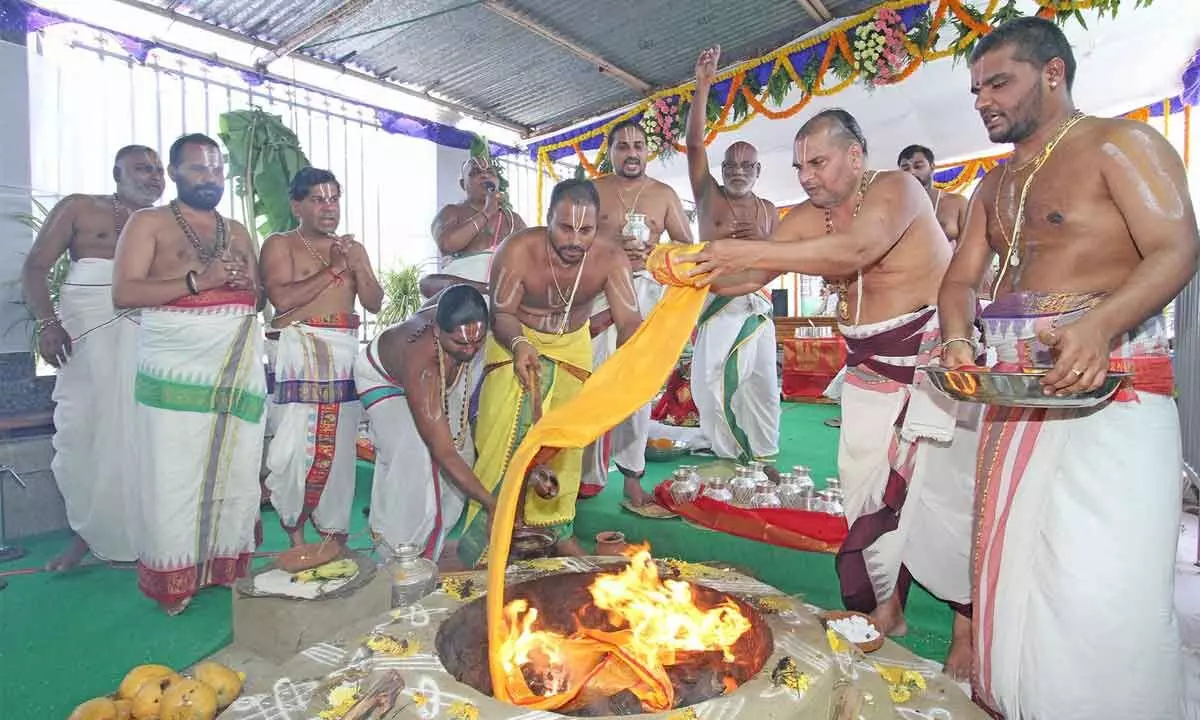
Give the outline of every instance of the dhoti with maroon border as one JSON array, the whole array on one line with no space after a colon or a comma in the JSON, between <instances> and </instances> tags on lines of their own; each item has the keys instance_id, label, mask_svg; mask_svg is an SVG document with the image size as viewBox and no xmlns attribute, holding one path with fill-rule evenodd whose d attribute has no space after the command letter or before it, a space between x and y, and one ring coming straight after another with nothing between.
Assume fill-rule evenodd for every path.
<instances>
[{"instance_id":1,"label":"dhoti with maroon border","mask_svg":"<svg viewBox=\"0 0 1200 720\"><path fill-rule=\"evenodd\" d=\"M867 613L898 592L903 603L913 579L962 614L970 615L970 544L975 452L979 412L976 406L960 405L939 394L916 369L927 362L940 341L936 309L924 308L886 321L864 325L842 325L840 329L848 347L847 371L841 397L842 415L838 462L849 532L835 561L846 608Z\"/></svg>"},{"instance_id":2,"label":"dhoti with maroon border","mask_svg":"<svg viewBox=\"0 0 1200 720\"><path fill-rule=\"evenodd\" d=\"M979 527L974 556L976 697L1002 717L1038 720L1164 720L1196 716L1183 710L1181 649L1173 603L1182 473L1179 420L1173 398L1173 376L1164 317L1156 316L1116 341L1109 366L1133 375L1109 402L1089 409L1038 409L989 407L982 432L978 467ZM997 369L1012 371L1053 365L1051 353L1037 338L1038 333L1078 320L1105 297L1101 294L1014 293L996 300L983 312L984 332L997 354Z\"/></svg>"},{"instance_id":3,"label":"dhoti with maroon border","mask_svg":"<svg viewBox=\"0 0 1200 720\"><path fill-rule=\"evenodd\" d=\"M274 403L275 434L267 454L268 477L265 484L283 527L291 533L310 520L322 536L346 537L355 490L358 427L363 411L355 388L354 365L359 353L358 333L359 317L353 314L333 314L293 323L281 329L276 349Z\"/></svg>"},{"instance_id":4,"label":"dhoti with maroon border","mask_svg":"<svg viewBox=\"0 0 1200 720\"><path fill-rule=\"evenodd\" d=\"M256 312L256 297L252 292L222 289L185 297L166 306L142 309L135 394L142 466L138 482L138 586L148 596L163 603L178 603L206 585L229 585L246 572L254 546L260 499L259 479L266 391L261 327Z\"/></svg>"}]
</instances>

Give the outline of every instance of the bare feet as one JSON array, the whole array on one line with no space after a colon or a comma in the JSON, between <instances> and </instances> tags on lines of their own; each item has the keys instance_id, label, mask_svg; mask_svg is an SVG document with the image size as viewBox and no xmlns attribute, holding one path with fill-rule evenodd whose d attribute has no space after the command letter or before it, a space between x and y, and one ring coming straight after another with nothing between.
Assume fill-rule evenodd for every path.
<instances>
[{"instance_id":1,"label":"bare feet","mask_svg":"<svg viewBox=\"0 0 1200 720\"><path fill-rule=\"evenodd\" d=\"M71 569L79 565L82 560L89 552L89 547L85 541L77 535L74 535L70 545L60 554L49 562L46 566L46 571L57 572Z\"/></svg>"},{"instance_id":2,"label":"bare feet","mask_svg":"<svg viewBox=\"0 0 1200 720\"><path fill-rule=\"evenodd\" d=\"M967 682L971 681L974 655L971 625L971 620L960 614L955 612L950 648L942 671L952 679L959 682Z\"/></svg>"},{"instance_id":3,"label":"bare feet","mask_svg":"<svg viewBox=\"0 0 1200 720\"><path fill-rule=\"evenodd\" d=\"M556 548L559 556L568 556L581 557L587 555L579 544L577 539L573 536L556 542Z\"/></svg>"},{"instance_id":4,"label":"bare feet","mask_svg":"<svg viewBox=\"0 0 1200 720\"><path fill-rule=\"evenodd\" d=\"M173 603L159 602L160 606L165 613L169 616L176 616L182 613L189 605L192 599L191 595Z\"/></svg>"},{"instance_id":5,"label":"bare feet","mask_svg":"<svg viewBox=\"0 0 1200 720\"><path fill-rule=\"evenodd\" d=\"M624 494L626 499L637 508L654 502L653 497L644 490L641 485L641 478L629 475L624 475Z\"/></svg>"},{"instance_id":6,"label":"bare feet","mask_svg":"<svg viewBox=\"0 0 1200 720\"><path fill-rule=\"evenodd\" d=\"M305 544L303 524L299 524L294 530L287 531L287 533L291 547L296 547Z\"/></svg>"},{"instance_id":7,"label":"bare feet","mask_svg":"<svg viewBox=\"0 0 1200 720\"><path fill-rule=\"evenodd\" d=\"M907 633L907 625L898 594L893 594L892 596L878 605L874 612L870 613L872 621L879 631L890 637L904 637Z\"/></svg>"}]
</instances>

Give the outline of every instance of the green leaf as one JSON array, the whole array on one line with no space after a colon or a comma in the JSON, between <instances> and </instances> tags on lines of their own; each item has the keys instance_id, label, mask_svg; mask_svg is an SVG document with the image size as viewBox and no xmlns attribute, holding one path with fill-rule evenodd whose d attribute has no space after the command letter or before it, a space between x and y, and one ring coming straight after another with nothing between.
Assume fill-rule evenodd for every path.
<instances>
[{"instance_id":1,"label":"green leaf","mask_svg":"<svg viewBox=\"0 0 1200 720\"><path fill-rule=\"evenodd\" d=\"M418 265L403 265L398 269L381 271L379 279L384 292L384 304L376 318L380 331L407 319L417 311L424 301L419 288L421 274Z\"/></svg>"}]
</instances>

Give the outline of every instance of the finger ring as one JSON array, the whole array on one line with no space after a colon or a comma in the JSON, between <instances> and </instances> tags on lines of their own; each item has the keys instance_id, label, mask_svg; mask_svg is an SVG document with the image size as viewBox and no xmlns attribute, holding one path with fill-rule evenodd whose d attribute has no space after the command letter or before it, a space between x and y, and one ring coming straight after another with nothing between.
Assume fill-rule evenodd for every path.
<instances>
[{"instance_id":1,"label":"finger ring","mask_svg":"<svg viewBox=\"0 0 1200 720\"><path fill-rule=\"evenodd\" d=\"M1081 376L1083 373L1083 371L1078 369L1072 369L1072 374L1076 376Z\"/></svg>"}]
</instances>

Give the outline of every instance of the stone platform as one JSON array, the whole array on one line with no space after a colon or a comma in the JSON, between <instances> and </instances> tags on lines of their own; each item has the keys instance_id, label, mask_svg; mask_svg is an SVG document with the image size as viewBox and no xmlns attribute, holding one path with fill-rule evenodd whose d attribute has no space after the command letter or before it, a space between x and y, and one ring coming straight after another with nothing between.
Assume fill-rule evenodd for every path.
<instances>
[{"instance_id":1,"label":"stone platform","mask_svg":"<svg viewBox=\"0 0 1200 720\"><path fill-rule=\"evenodd\" d=\"M655 715L625 716L671 720L843 720L892 720L896 718L938 720L987 720L955 683L941 673L939 664L920 658L890 641L869 656L855 650L833 651L817 615L822 611L734 570L668 561L681 579L735 595L757 608L773 631L775 650L760 673L731 694ZM497 701L450 677L436 654L434 639L441 624L460 607L481 595L486 583L485 571L445 577L436 592L417 605L403 608L342 628L329 641L313 645L278 667L233 646L217 658L248 673L244 695L222 714L219 720L271 720L328 717L330 693L340 686L369 685L384 677L400 678L402 687L396 708L385 716L390 720L552 720L560 714L529 711ZM550 574L618 569L621 559L594 557L527 561L508 568L510 585ZM892 698L904 670L909 697L894 703ZM794 670L787 674L778 671L782 666Z\"/></svg>"}]
</instances>

